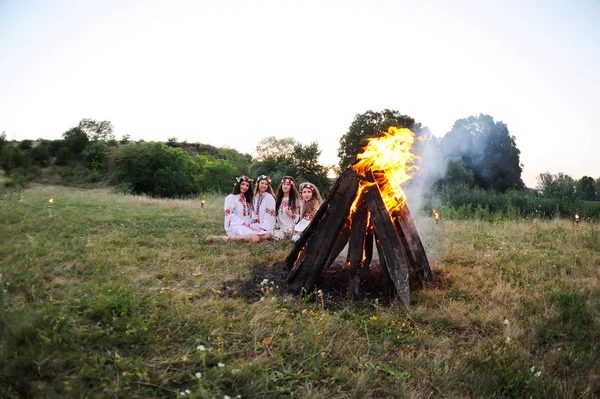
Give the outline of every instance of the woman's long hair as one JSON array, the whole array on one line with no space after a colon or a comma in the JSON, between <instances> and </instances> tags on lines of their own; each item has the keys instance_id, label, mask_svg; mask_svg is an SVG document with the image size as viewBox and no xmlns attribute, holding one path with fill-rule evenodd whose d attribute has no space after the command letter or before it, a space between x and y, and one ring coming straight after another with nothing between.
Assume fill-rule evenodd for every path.
<instances>
[{"instance_id":1,"label":"woman's long hair","mask_svg":"<svg viewBox=\"0 0 600 399\"><path fill-rule=\"evenodd\" d=\"M278 187L276 195L276 212L278 213L284 194L282 188L283 181L290 180L292 184L291 185L289 195L289 204L288 206L293 212L300 203L300 197L296 188L295 187L295 182L293 177L289 176L284 176L281 181Z\"/></svg>"},{"instance_id":2,"label":"woman's long hair","mask_svg":"<svg viewBox=\"0 0 600 399\"><path fill-rule=\"evenodd\" d=\"M239 176L241 177L236 177L236 183L232 192L232 194L240 195L241 191L240 189L241 183L245 181L249 183L249 187L248 190L243 194L251 208L252 206L253 208L253 200L252 181L253 180L246 176Z\"/></svg>"},{"instance_id":3,"label":"woman's long hair","mask_svg":"<svg viewBox=\"0 0 600 399\"><path fill-rule=\"evenodd\" d=\"M319 208L323 201L319 191L315 185L308 182L306 182L299 185L300 193L306 188L310 188L312 192L312 196L310 200L306 204L302 212L301 218L304 218L305 215Z\"/></svg>"},{"instance_id":4,"label":"woman's long hair","mask_svg":"<svg viewBox=\"0 0 600 399\"><path fill-rule=\"evenodd\" d=\"M272 188L271 182L272 182L268 175L259 175L255 182L254 192L254 196L258 195L260 191L259 186L260 181L265 180L269 183L268 188L266 192L269 193L275 198L275 195Z\"/></svg>"}]
</instances>

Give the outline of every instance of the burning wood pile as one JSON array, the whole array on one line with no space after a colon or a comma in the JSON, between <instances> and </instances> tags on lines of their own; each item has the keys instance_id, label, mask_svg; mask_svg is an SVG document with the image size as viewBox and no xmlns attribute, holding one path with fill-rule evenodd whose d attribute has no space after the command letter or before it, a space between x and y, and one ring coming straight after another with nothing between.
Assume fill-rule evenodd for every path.
<instances>
[{"instance_id":1,"label":"burning wood pile","mask_svg":"<svg viewBox=\"0 0 600 399\"><path fill-rule=\"evenodd\" d=\"M360 284L368 273L371 265L374 244L378 252L384 288L389 292L395 292L403 303L408 306L410 299L409 278L411 274L422 281L427 280L431 274L428 259L405 200L401 185L411 178L413 171L417 168L414 164L417 157L410 152L414 141L414 135L410 130L391 127L384 137L371 139L356 163L344 171L311 223L300 238L286 260L286 265L291 269L288 278L290 292L299 293L303 288L309 290L318 282L322 270L331 266L344 247L348 244L347 264L350 269L349 293L352 298L360 297Z\"/></svg>"}]
</instances>

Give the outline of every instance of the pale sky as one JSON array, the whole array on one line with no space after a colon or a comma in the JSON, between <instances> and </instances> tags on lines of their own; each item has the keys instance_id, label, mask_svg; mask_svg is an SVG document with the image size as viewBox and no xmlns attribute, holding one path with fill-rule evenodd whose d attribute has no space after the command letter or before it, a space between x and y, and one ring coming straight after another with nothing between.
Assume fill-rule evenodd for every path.
<instances>
[{"instance_id":1,"label":"pale sky","mask_svg":"<svg viewBox=\"0 0 600 399\"><path fill-rule=\"evenodd\" d=\"M442 138L457 120L484 112L507 124L521 152L525 184L534 188L539 172L566 173L579 180L583 175L600 176L600 0L356 1L299 0L249 1L17 0L0 0L0 129L11 139L56 139L84 118L112 121L117 138L129 133L134 140L165 141L170 137L232 148L253 154L258 141L266 136L294 137L304 145L318 140L324 164L337 164L338 143L356 114L371 110L394 109L411 116Z\"/></svg>"}]
</instances>

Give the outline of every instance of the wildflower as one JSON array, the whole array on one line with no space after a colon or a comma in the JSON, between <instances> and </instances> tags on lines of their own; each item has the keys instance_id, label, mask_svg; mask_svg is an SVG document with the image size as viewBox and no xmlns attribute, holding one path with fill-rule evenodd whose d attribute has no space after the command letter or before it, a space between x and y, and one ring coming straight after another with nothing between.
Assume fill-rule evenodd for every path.
<instances>
[{"instance_id":1,"label":"wildflower","mask_svg":"<svg viewBox=\"0 0 600 399\"><path fill-rule=\"evenodd\" d=\"M181 391L180 394L181 396L185 396L187 394L183 391Z\"/></svg>"},{"instance_id":2,"label":"wildflower","mask_svg":"<svg viewBox=\"0 0 600 399\"><path fill-rule=\"evenodd\" d=\"M504 319L503 323L506 325L509 325L509 320L508 319Z\"/></svg>"},{"instance_id":3,"label":"wildflower","mask_svg":"<svg viewBox=\"0 0 600 399\"><path fill-rule=\"evenodd\" d=\"M370 317L370 320L375 321L378 319L377 316L374 315Z\"/></svg>"},{"instance_id":4,"label":"wildflower","mask_svg":"<svg viewBox=\"0 0 600 399\"><path fill-rule=\"evenodd\" d=\"M262 283L261 281L261 286L267 286L269 282L268 279L263 279Z\"/></svg>"},{"instance_id":5,"label":"wildflower","mask_svg":"<svg viewBox=\"0 0 600 399\"><path fill-rule=\"evenodd\" d=\"M225 367L225 364L221 362L219 362L218 365L218 367L223 368L221 367Z\"/></svg>"},{"instance_id":6,"label":"wildflower","mask_svg":"<svg viewBox=\"0 0 600 399\"><path fill-rule=\"evenodd\" d=\"M307 309L303 309L301 312L302 315L305 315L307 313Z\"/></svg>"},{"instance_id":7,"label":"wildflower","mask_svg":"<svg viewBox=\"0 0 600 399\"><path fill-rule=\"evenodd\" d=\"M265 297L263 295L260 299L260 301L265 301Z\"/></svg>"},{"instance_id":8,"label":"wildflower","mask_svg":"<svg viewBox=\"0 0 600 399\"><path fill-rule=\"evenodd\" d=\"M224 395L224 398L222 399L230 399L232 398L227 395Z\"/></svg>"},{"instance_id":9,"label":"wildflower","mask_svg":"<svg viewBox=\"0 0 600 399\"><path fill-rule=\"evenodd\" d=\"M508 335L505 340L505 341L508 345L511 341L511 339Z\"/></svg>"},{"instance_id":10,"label":"wildflower","mask_svg":"<svg viewBox=\"0 0 600 399\"><path fill-rule=\"evenodd\" d=\"M199 379L203 376L202 375L201 372L196 372L195 375L196 378Z\"/></svg>"},{"instance_id":11,"label":"wildflower","mask_svg":"<svg viewBox=\"0 0 600 399\"><path fill-rule=\"evenodd\" d=\"M535 377L538 377L538 379L541 375L541 371L539 371L535 373Z\"/></svg>"},{"instance_id":12,"label":"wildflower","mask_svg":"<svg viewBox=\"0 0 600 399\"><path fill-rule=\"evenodd\" d=\"M532 366L530 370L532 374L533 373L535 372L535 366Z\"/></svg>"},{"instance_id":13,"label":"wildflower","mask_svg":"<svg viewBox=\"0 0 600 399\"><path fill-rule=\"evenodd\" d=\"M198 345L197 348L197 350L202 351L206 351L206 347L203 345Z\"/></svg>"},{"instance_id":14,"label":"wildflower","mask_svg":"<svg viewBox=\"0 0 600 399\"><path fill-rule=\"evenodd\" d=\"M186 394L190 394L192 392L188 389L186 389L185 392Z\"/></svg>"}]
</instances>

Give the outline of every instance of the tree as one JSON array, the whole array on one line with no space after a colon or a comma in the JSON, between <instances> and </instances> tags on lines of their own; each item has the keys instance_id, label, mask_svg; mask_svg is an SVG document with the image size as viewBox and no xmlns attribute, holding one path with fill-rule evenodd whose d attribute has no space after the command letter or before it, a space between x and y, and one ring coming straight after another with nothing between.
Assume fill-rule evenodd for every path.
<instances>
[{"instance_id":1,"label":"tree","mask_svg":"<svg viewBox=\"0 0 600 399\"><path fill-rule=\"evenodd\" d=\"M477 117L473 116L457 120L451 130L442 140L441 144L442 154L447 157L461 157L465 163L466 168L472 172L475 184L485 189L492 189L499 192L503 192L509 189L521 189L525 187L521 178L522 168L520 161L520 151L517 147L514 136L510 135L506 124L495 121L490 115L481 114Z\"/></svg>"},{"instance_id":2,"label":"tree","mask_svg":"<svg viewBox=\"0 0 600 399\"><path fill-rule=\"evenodd\" d=\"M450 185L460 184L468 186L473 186L474 180L472 171L468 170L463 159L459 157L449 159L447 166L447 170L446 175L442 182L446 184L452 184Z\"/></svg>"},{"instance_id":3,"label":"tree","mask_svg":"<svg viewBox=\"0 0 600 399\"><path fill-rule=\"evenodd\" d=\"M72 128L63 134L63 146L67 148L72 155L76 158L78 158L85 148L89 142L89 139L86 133L79 127L74 127L76 128Z\"/></svg>"},{"instance_id":4,"label":"tree","mask_svg":"<svg viewBox=\"0 0 600 399\"><path fill-rule=\"evenodd\" d=\"M112 123L108 121L95 121L95 120L86 118L81 120L77 126L80 130L86 134L89 140L94 141L106 141L115 140Z\"/></svg>"},{"instance_id":5,"label":"tree","mask_svg":"<svg viewBox=\"0 0 600 399\"><path fill-rule=\"evenodd\" d=\"M326 192L329 188L329 181L327 177L328 168L319 163L319 157L321 153L318 146L318 143L314 142L307 145L303 145L292 138L285 138L279 139L275 137L268 137L259 141L256 150L258 155L250 166L249 171L252 176L257 176L261 174L268 174L273 180L276 188L278 182L283 176L288 175L294 176L299 184L302 181L309 181L316 185L320 190Z\"/></svg>"},{"instance_id":6,"label":"tree","mask_svg":"<svg viewBox=\"0 0 600 399\"><path fill-rule=\"evenodd\" d=\"M547 172L542 172L536 177L537 183L537 190L541 191L545 196L551 197L553 186L554 181L554 177L551 173Z\"/></svg>"},{"instance_id":7,"label":"tree","mask_svg":"<svg viewBox=\"0 0 600 399\"><path fill-rule=\"evenodd\" d=\"M584 176L576 183L576 187L577 197L580 199L588 201L594 201L596 198L596 191L595 182L593 178L588 176Z\"/></svg>"},{"instance_id":8,"label":"tree","mask_svg":"<svg viewBox=\"0 0 600 399\"><path fill-rule=\"evenodd\" d=\"M338 152L340 170L343 170L355 161L357 154L361 153L369 138L382 136L388 129L391 126L402 128L409 128L416 134L420 134L422 127L420 123L416 123L412 117L400 114L399 111L386 109L381 112L369 111L356 115L347 132L341 137Z\"/></svg>"},{"instance_id":9,"label":"tree","mask_svg":"<svg viewBox=\"0 0 600 399\"><path fill-rule=\"evenodd\" d=\"M292 155L294 148L298 143L293 137L283 138L279 138L272 136L261 139L258 143L256 149L256 155L255 159L258 161L262 161L268 158L286 157Z\"/></svg>"}]
</instances>

